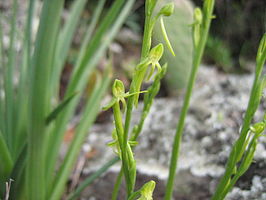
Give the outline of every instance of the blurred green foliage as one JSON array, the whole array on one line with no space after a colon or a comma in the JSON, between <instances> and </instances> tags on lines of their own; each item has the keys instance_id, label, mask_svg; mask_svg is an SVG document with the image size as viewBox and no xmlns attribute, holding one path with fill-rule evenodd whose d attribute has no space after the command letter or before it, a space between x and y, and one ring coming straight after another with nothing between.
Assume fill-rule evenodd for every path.
<instances>
[{"instance_id":1,"label":"blurred green foliage","mask_svg":"<svg viewBox=\"0 0 266 200\"><path fill-rule=\"evenodd\" d=\"M246 62L239 62L239 58L246 60L254 60L254 55L256 55L257 48L261 36L265 32L266 28L266 0L218 0L215 6L215 11L216 19L213 21L211 29L211 34L215 37L217 41L220 40L228 48L228 52L231 52L232 59L234 62L234 66L237 69L245 68ZM203 0L192 0L196 5L200 5Z\"/></svg>"},{"instance_id":2,"label":"blurred green foliage","mask_svg":"<svg viewBox=\"0 0 266 200\"><path fill-rule=\"evenodd\" d=\"M205 59L206 61L214 64L219 67L224 71L229 72L233 70L233 60L231 50L220 38L210 35L208 38L205 51Z\"/></svg>"}]
</instances>

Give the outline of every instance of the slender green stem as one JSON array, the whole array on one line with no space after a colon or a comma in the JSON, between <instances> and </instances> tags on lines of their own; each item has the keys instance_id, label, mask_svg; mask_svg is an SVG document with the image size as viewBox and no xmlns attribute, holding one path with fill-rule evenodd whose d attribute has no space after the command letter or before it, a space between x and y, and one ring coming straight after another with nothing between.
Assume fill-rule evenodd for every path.
<instances>
[{"instance_id":1,"label":"slender green stem","mask_svg":"<svg viewBox=\"0 0 266 200\"><path fill-rule=\"evenodd\" d=\"M145 9L145 19L144 32L142 44L141 59L141 61L145 59L148 56L151 46L152 30L155 23L155 21L152 17L152 13L156 4L156 1L152 7L146 0ZM124 145L128 138L129 130L131 122L132 113L134 105L134 96L130 96L128 99L127 103L127 107L125 119L124 130ZM145 119L141 120L140 125L138 128L138 134L135 134L133 142L134 141L135 141L142 128ZM131 84L129 93L135 92L135 89L133 84ZM141 73L140 76L144 76L146 72L146 70ZM118 175L117 179L121 178ZM116 183L119 183L119 180L117 180ZM117 186L114 186L119 188L120 186L121 185ZM122 173L121 170L119 174Z\"/></svg>"},{"instance_id":2,"label":"slender green stem","mask_svg":"<svg viewBox=\"0 0 266 200\"><path fill-rule=\"evenodd\" d=\"M152 12L153 10L149 11L151 12L145 12L146 17L145 19L144 32L142 44L141 59L141 61L147 57L149 53L151 46L152 29L153 23L152 16ZM128 98L126 115L125 122L124 130L125 132L125 138L128 137L128 134L131 120L132 112L134 104L134 96L132 96ZM130 92L134 92L134 89L131 84ZM149 6L146 2L146 7ZM145 74L146 72L147 71L142 72Z\"/></svg>"},{"instance_id":3,"label":"slender green stem","mask_svg":"<svg viewBox=\"0 0 266 200\"><path fill-rule=\"evenodd\" d=\"M146 10L145 14L146 15L144 29L144 33L142 45L141 60L148 56L149 51L151 47L151 42L152 32L151 28L152 28L152 11L151 12L147 12ZM123 141L125 145L128 139L128 135L131 121L132 113L134 105L134 96L130 96L128 99L127 104L126 114L125 119L124 130L124 134ZM134 92L134 88L132 84L130 88L130 93L133 92ZM120 181L118 180L115 182L117 183ZM148 5L146 3L146 9ZM146 72L147 71L142 72L145 74ZM119 177L120 176L116 177L119 178Z\"/></svg>"},{"instance_id":4,"label":"slender green stem","mask_svg":"<svg viewBox=\"0 0 266 200\"><path fill-rule=\"evenodd\" d=\"M124 149L123 140L124 129L123 126L122 119L119 102L116 102L113 107L115 122L117 134L118 139L121 151L122 162L122 166L125 177L127 188L127 194L129 197L134 188L132 188L132 184L130 179L130 175L128 170L129 168L128 164L127 151L125 147Z\"/></svg>"},{"instance_id":5,"label":"slender green stem","mask_svg":"<svg viewBox=\"0 0 266 200\"><path fill-rule=\"evenodd\" d=\"M229 190L226 190L226 186L231 180L232 175L234 175L234 171L235 167L239 161L241 161L243 155L245 151L246 145L245 146L246 141L250 128L251 123L255 113L257 109L260 102L260 86L261 76L263 68L266 58L266 36L264 33L264 36L261 42L261 46L264 46L263 51L261 52L258 51L258 55L262 54L257 62L255 75L255 79L254 79L249 101L244 118L243 123L241 130L240 135L238 139L235 143L231 151L229 158L227 162L226 169L224 174L220 181L212 198L212 200L217 200L224 199L221 197L225 197ZM233 185L236 183L232 183Z\"/></svg>"},{"instance_id":6,"label":"slender green stem","mask_svg":"<svg viewBox=\"0 0 266 200\"><path fill-rule=\"evenodd\" d=\"M121 182L122 184L123 173L123 169L121 168L116 180L112 194L112 200L117 200L120 188Z\"/></svg>"},{"instance_id":7,"label":"slender green stem","mask_svg":"<svg viewBox=\"0 0 266 200\"><path fill-rule=\"evenodd\" d=\"M169 172L168 179L166 187L166 193L164 199L167 200L171 200L172 196L175 177L179 155L181 141L182 139L183 131L185 123L185 119L189 108L190 103L190 99L192 94L193 89L196 78L197 73L202 57L207 39L210 25L212 12L213 12L214 2L212 2L212 4L210 8L210 13L206 13L205 20L204 22L203 20L203 25L199 43L194 50L193 64L191 73L190 74L187 88L183 104L179 118L179 119L172 149L171 159L169 167Z\"/></svg>"}]
</instances>

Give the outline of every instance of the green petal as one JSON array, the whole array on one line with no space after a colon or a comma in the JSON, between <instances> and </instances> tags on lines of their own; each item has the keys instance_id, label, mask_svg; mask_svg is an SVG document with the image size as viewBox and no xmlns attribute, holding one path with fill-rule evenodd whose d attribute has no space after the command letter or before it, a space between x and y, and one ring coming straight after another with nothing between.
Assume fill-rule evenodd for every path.
<instances>
[{"instance_id":1,"label":"green petal","mask_svg":"<svg viewBox=\"0 0 266 200\"><path fill-rule=\"evenodd\" d=\"M113 97L112 99L107 105L102 108L102 110L106 111L107 110L113 106L117 101L117 100L118 99Z\"/></svg>"}]
</instances>

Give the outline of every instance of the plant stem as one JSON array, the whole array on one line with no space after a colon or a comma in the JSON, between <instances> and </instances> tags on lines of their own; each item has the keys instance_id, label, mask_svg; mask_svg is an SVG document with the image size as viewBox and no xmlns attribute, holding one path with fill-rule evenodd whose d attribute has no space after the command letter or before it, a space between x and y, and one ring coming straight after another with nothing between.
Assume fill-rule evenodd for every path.
<instances>
[{"instance_id":1,"label":"plant stem","mask_svg":"<svg viewBox=\"0 0 266 200\"><path fill-rule=\"evenodd\" d=\"M169 174L166 189L166 193L164 199L167 200L171 200L172 196L175 177L178 159L179 157L180 146L182 138L185 121L186 116L189 108L190 103L190 99L192 94L193 89L196 78L197 73L202 57L207 39L210 25L211 21L211 17L214 5L214 2L211 7L210 15L208 14L204 17L206 17L203 23L202 31L201 34L201 38L198 45L194 50L193 63L192 70L190 74L189 80L182 108L179 118L179 122L178 123L173 145L170 164L169 170Z\"/></svg>"},{"instance_id":2,"label":"plant stem","mask_svg":"<svg viewBox=\"0 0 266 200\"><path fill-rule=\"evenodd\" d=\"M244 118L243 123L241 130L240 135L238 139L235 143L231 151L229 158L227 162L226 169L224 174L220 181L212 198L212 200L219 200L224 198L229 190L226 190L226 186L229 182L231 179L231 177L234 173L234 168L241 159L245 150L246 146L245 143L247 136L249 132L249 128L252 120L259 104L258 99L258 91L260 83L260 80L263 68L266 58L266 49L265 47L263 52L258 52L258 54L262 53L262 55L261 59L257 60L256 68L255 77L251 91L251 93L249 101ZM261 42L261 45L266 45L265 42L266 35L265 34ZM232 182L232 188L237 179L234 179L230 182ZM230 163L231 160L233 160L233 163Z\"/></svg>"},{"instance_id":3,"label":"plant stem","mask_svg":"<svg viewBox=\"0 0 266 200\"><path fill-rule=\"evenodd\" d=\"M141 61L147 57L149 53L149 51L151 47L152 28L153 23L151 13L152 15L152 10L151 12L147 12L145 13L146 15L144 29L144 33L142 45L141 57ZM134 96L131 96L128 98L127 107L124 130L125 137L128 137L128 135L131 119L134 101ZM134 92L132 85L131 84L130 91L130 92ZM145 6L149 6L147 4L147 2ZM146 72L147 71L142 72L145 74Z\"/></svg>"},{"instance_id":4,"label":"plant stem","mask_svg":"<svg viewBox=\"0 0 266 200\"><path fill-rule=\"evenodd\" d=\"M120 170L120 171L116 179L116 180L112 194L112 200L117 200L119 191L123 176L123 171L122 166Z\"/></svg>"},{"instance_id":5,"label":"plant stem","mask_svg":"<svg viewBox=\"0 0 266 200\"><path fill-rule=\"evenodd\" d=\"M152 17L152 15L156 2L153 7L150 7L149 3L150 2L146 1L145 6L145 19L144 32L142 44L141 57L141 61L145 59L148 56L151 46L152 30L155 23L155 22ZM134 96L130 96L128 99L127 103L127 107L125 119L124 130L124 140L123 138L124 144L128 139L128 137L131 120L133 107L134 107ZM144 116L144 119L141 119L140 125L138 128L137 133L133 136L132 137L134 142L136 140L142 128L145 118ZM121 179L120 174L124 174L123 173L121 170L117 178L115 188L118 191L121 183L122 182L118 180ZM134 90L134 86L135 85L131 84L129 93L135 92ZM141 73L140 76L144 76L146 72L146 70ZM116 193L116 191L113 192Z\"/></svg>"},{"instance_id":6,"label":"plant stem","mask_svg":"<svg viewBox=\"0 0 266 200\"><path fill-rule=\"evenodd\" d=\"M148 56L149 51L151 47L152 27L152 22L151 13L153 12L146 12L145 24L144 29L144 33L142 45L141 60ZM134 104L134 96L130 96L128 99L127 104L126 116L125 117L124 131L123 142L125 146L128 138L128 136L131 120L132 112ZM132 85L131 85L130 89L130 93L135 91L134 90L134 89ZM117 180L116 183L119 183L119 180ZM142 72L145 74L146 72L147 71ZM120 177L118 176L117 178L119 179ZM118 187L119 189L119 186L115 186ZM124 149L125 147L124 145Z\"/></svg>"},{"instance_id":7,"label":"plant stem","mask_svg":"<svg viewBox=\"0 0 266 200\"><path fill-rule=\"evenodd\" d=\"M128 164L127 151L123 142L124 129L123 126L122 119L119 102L116 102L113 107L114 116L116 129L119 145L121 150L122 164L123 171L125 175L125 177L127 188L127 195L130 196L133 191L132 183L131 183L129 171L128 172L129 167ZM127 145L127 140L126 143Z\"/></svg>"}]
</instances>

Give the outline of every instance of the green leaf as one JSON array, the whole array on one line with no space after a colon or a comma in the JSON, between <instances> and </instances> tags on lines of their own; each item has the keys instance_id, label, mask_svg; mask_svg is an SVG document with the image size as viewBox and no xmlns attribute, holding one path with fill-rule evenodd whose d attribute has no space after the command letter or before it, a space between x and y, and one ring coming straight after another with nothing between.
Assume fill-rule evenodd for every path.
<instances>
[{"instance_id":1,"label":"green leaf","mask_svg":"<svg viewBox=\"0 0 266 200\"><path fill-rule=\"evenodd\" d=\"M53 73L51 74L52 78L51 85L56 91L58 94L58 88L57 88L53 86L58 85L59 80L61 76L60 75L67 57L69 50L70 49L72 40L80 19L80 17L85 6L87 1L85 0L78 0L74 1L71 7L69 15L66 20L63 28L59 36L56 48L55 55L55 64Z\"/></svg>"},{"instance_id":2,"label":"green leaf","mask_svg":"<svg viewBox=\"0 0 266 200\"><path fill-rule=\"evenodd\" d=\"M3 191L3 187L1 186L4 186L6 181L8 180L8 176L9 177L13 166L13 162L8 148L6 143L0 130L0 163L0 196Z\"/></svg>"},{"instance_id":3,"label":"green leaf","mask_svg":"<svg viewBox=\"0 0 266 200\"><path fill-rule=\"evenodd\" d=\"M111 101L101 109L105 111L111 108L118 100L118 99L113 97Z\"/></svg>"},{"instance_id":4,"label":"green leaf","mask_svg":"<svg viewBox=\"0 0 266 200\"><path fill-rule=\"evenodd\" d=\"M110 75L106 74L103 78L103 80L98 83L91 96L84 109L84 113L82 114L82 118L79 124L76 129L76 133L74 138L71 143L67 153L54 181L53 185L50 186L51 191L51 195L49 195L49 199L59 199L63 192L65 187L66 182L73 166L75 162L80 151L80 149L87 135L89 129L93 123L100 109L100 101L108 86L110 82Z\"/></svg>"},{"instance_id":5,"label":"green leaf","mask_svg":"<svg viewBox=\"0 0 266 200\"><path fill-rule=\"evenodd\" d=\"M22 149L18 156L17 160L15 162L10 176L13 181L14 179L14 182L12 184L11 191L10 193L11 199L21 199L19 198L25 187L25 183L24 185L25 179L25 170L27 158L27 146L28 145L24 144L22 145Z\"/></svg>"},{"instance_id":6,"label":"green leaf","mask_svg":"<svg viewBox=\"0 0 266 200\"><path fill-rule=\"evenodd\" d=\"M46 124L49 125L52 121L56 119L56 118L59 114L59 113L63 111L71 101L77 94L78 93L75 93L71 95L62 102L47 116L46 120Z\"/></svg>"},{"instance_id":7,"label":"green leaf","mask_svg":"<svg viewBox=\"0 0 266 200\"><path fill-rule=\"evenodd\" d=\"M108 11L98 28L94 36L86 47L85 52L82 53L82 57L75 67L69 83L67 88L66 95L70 95L75 91L83 91L85 88L90 74L104 54L104 53L120 28L129 13L132 6L134 0L127 1L123 8L124 2L123 0L116 0ZM56 122L53 132L57 133L52 135L49 139L49 145L47 155L47 159L49 162L47 167L49 176L52 177L53 171L56 165L57 157L59 152L59 148L68 122L73 115L76 107L78 103L78 98L73 100L65 111L60 114L59 118Z\"/></svg>"},{"instance_id":8,"label":"green leaf","mask_svg":"<svg viewBox=\"0 0 266 200\"><path fill-rule=\"evenodd\" d=\"M112 159L105 164L99 169L94 173L79 184L78 188L69 195L68 200L73 200L78 198L82 191L88 187L94 180L98 178L104 173L112 166L120 160L118 157L116 157Z\"/></svg>"},{"instance_id":9,"label":"green leaf","mask_svg":"<svg viewBox=\"0 0 266 200\"><path fill-rule=\"evenodd\" d=\"M48 183L50 183L53 178L53 171L55 167L60 146L61 140L62 142L64 132L68 122L71 118L73 114L78 103L80 97L80 93L77 98L72 101L65 111L62 112L58 118L61 119L56 121L55 127L53 131L55 134L51 134L51 138L48 138L47 156L47 165ZM85 35L84 41L81 47L76 64L75 65L75 69L80 67L85 57L88 52L87 48L89 43L91 39L92 34L98 22L99 18L101 14L106 0L100 0L94 13L93 14L91 21ZM92 62L96 62L100 58L95 58L97 59L86 64L88 69L85 75L81 81L81 74L76 79L80 82L78 86L72 82L68 84L75 86L65 95L71 95L75 91L82 91L87 83L90 74L94 67ZM98 54L102 55L103 52L94 52L96 57L97 53Z\"/></svg>"},{"instance_id":10,"label":"green leaf","mask_svg":"<svg viewBox=\"0 0 266 200\"><path fill-rule=\"evenodd\" d=\"M47 116L50 110L51 102L51 89L50 85L51 77L50 75L53 68L55 47L61 18L61 12L63 8L64 2L63 0L45 0L43 3L42 12L35 44L32 62L32 71L29 82L30 86L30 108L29 119L28 145L27 143L28 151L28 155L26 169L26 178L27 182L26 187L26 199L31 200L43 200L47 199L46 194L47 187L45 174L46 170L45 157L45 149L46 151L45 143L47 135L47 128L45 122Z\"/></svg>"},{"instance_id":11,"label":"green leaf","mask_svg":"<svg viewBox=\"0 0 266 200\"><path fill-rule=\"evenodd\" d=\"M6 129L3 133L6 140L12 156L13 152L13 145L14 133L13 129L14 129L13 123L14 119L14 94L13 77L15 61L16 58L15 41L17 31L16 28L16 23L18 4L18 0L13 0L12 12L12 16L10 19L10 26L9 39L10 41L8 49L7 58L7 67L5 67L4 85L5 101L5 107Z\"/></svg>"}]
</instances>

